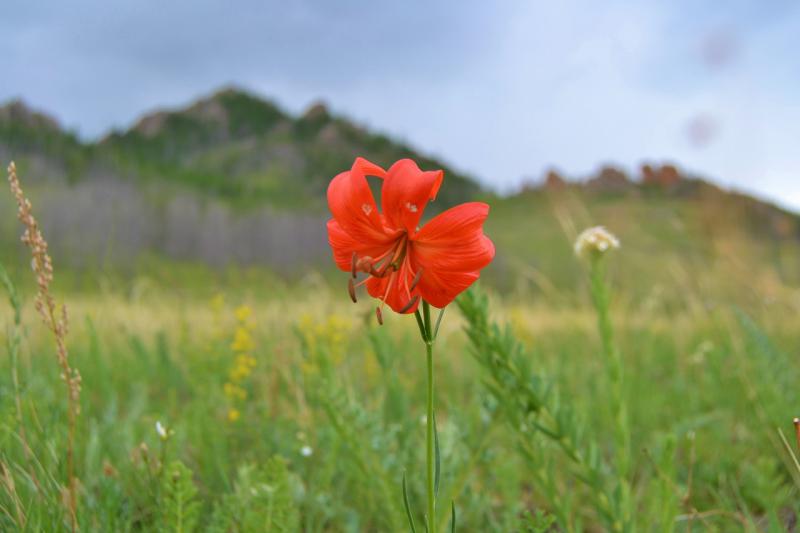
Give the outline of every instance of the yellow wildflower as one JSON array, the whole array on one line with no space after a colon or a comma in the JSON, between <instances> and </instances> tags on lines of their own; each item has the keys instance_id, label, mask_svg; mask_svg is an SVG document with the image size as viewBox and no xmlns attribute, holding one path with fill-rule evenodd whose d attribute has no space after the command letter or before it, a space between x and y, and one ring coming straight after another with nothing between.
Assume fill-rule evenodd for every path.
<instances>
[{"instance_id":1,"label":"yellow wildflower","mask_svg":"<svg viewBox=\"0 0 800 533\"><path fill-rule=\"evenodd\" d=\"M246 354L242 354L236 357L236 365L241 367L245 367L251 369L256 366L256 360L253 356Z\"/></svg>"},{"instance_id":2,"label":"yellow wildflower","mask_svg":"<svg viewBox=\"0 0 800 533\"><path fill-rule=\"evenodd\" d=\"M236 309L234 313L236 318L241 324L250 325L250 320L252 316L252 309L246 305L242 305Z\"/></svg>"},{"instance_id":3,"label":"yellow wildflower","mask_svg":"<svg viewBox=\"0 0 800 533\"><path fill-rule=\"evenodd\" d=\"M232 399L237 400L235 399L242 400L246 399L247 394L246 390L239 386L233 383L227 382L224 385L224 392L226 396Z\"/></svg>"},{"instance_id":4,"label":"yellow wildflower","mask_svg":"<svg viewBox=\"0 0 800 533\"><path fill-rule=\"evenodd\" d=\"M232 382L237 383L242 381L251 374L250 368L236 365L229 372L229 377Z\"/></svg>"},{"instance_id":5,"label":"yellow wildflower","mask_svg":"<svg viewBox=\"0 0 800 533\"><path fill-rule=\"evenodd\" d=\"M231 349L236 352L252 352L255 348L255 344L250 334L246 328L238 327L234 335L234 339L231 345Z\"/></svg>"}]
</instances>

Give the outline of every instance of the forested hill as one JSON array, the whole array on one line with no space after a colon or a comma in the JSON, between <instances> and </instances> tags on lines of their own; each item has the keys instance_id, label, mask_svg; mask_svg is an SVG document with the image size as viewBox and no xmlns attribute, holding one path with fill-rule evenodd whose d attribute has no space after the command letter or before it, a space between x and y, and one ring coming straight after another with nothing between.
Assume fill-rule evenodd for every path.
<instances>
[{"instance_id":1,"label":"forested hill","mask_svg":"<svg viewBox=\"0 0 800 533\"><path fill-rule=\"evenodd\" d=\"M98 142L83 143L72 133L61 129L56 121L45 114L31 109L23 101L13 101L0 108L0 154L5 160L13 156L29 180L66 180L75 182L95 177L157 183L162 186L186 186L201 194L249 205L268 204L279 207L320 208L328 180L349 166L357 155L386 166L403 157L414 158L423 168L441 168L447 173L449 186L441 192L440 204L446 206L471 198L480 190L475 182L444 164L382 134L370 131L345 118L332 114L323 103L314 104L300 116L292 116L272 102L238 89L226 88L180 109L158 111L145 115L128 130L111 132Z\"/></svg>"}]
</instances>

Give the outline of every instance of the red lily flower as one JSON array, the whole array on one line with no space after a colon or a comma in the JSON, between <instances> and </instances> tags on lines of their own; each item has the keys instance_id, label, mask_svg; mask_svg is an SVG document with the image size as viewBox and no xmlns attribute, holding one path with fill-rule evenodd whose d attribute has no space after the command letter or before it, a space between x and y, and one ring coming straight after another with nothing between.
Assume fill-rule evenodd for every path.
<instances>
[{"instance_id":1,"label":"red lily flower","mask_svg":"<svg viewBox=\"0 0 800 533\"><path fill-rule=\"evenodd\" d=\"M434 200L443 180L443 171L421 171L411 159L397 161L388 171L362 158L357 158L351 169L336 176L328 187L328 201L333 218L326 224L335 262L340 269L353 273L349 285L351 297L355 302L355 287L365 284L370 295L381 300L398 313L414 313L422 299L439 308L444 307L479 278L479 271L490 263L496 253L493 243L483 232L483 224L489 212L489 205L478 202L465 203L447 210L433 218L420 229L419 225L428 201ZM378 208L365 176L372 176L383 179L381 195L382 213ZM359 271L369 276L357 285L354 281Z\"/></svg>"}]
</instances>

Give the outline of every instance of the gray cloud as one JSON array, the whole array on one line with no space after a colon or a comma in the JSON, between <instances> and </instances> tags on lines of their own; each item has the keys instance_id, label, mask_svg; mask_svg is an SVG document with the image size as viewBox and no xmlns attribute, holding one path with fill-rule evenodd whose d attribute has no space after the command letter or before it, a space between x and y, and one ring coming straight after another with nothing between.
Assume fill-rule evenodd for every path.
<instances>
[{"instance_id":1,"label":"gray cloud","mask_svg":"<svg viewBox=\"0 0 800 533\"><path fill-rule=\"evenodd\" d=\"M796 146L800 121L800 71L795 58L800 11L796 3L733 1L722 11L713 3L665 0L648 3L568 1L557 2L365 2L187 1L158 2L151 0L108 2L81 0L45 4L13 0L0 21L0 51L5 59L0 99L21 95L89 136L98 135L113 126L124 126L145 110L164 105L180 105L223 84L238 83L271 97L295 112L319 96L361 121L404 138L497 186L508 187L553 165L572 175L583 175L605 161L633 167L642 160L676 160L696 172L800 207L800 151ZM717 35L728 35L736 50L713 69L702 51ZM687 133L700 117L715 123L714 136L698 146Z\"/></svg>"}]
</instances>

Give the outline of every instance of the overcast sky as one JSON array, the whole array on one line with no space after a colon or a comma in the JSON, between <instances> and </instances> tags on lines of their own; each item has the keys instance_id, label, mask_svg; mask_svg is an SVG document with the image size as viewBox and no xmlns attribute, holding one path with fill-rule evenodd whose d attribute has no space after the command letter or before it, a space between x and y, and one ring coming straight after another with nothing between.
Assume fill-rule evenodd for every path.
<instances>
[{"instance_id":1,"label":"overcast sky","mask_svg":"<svg viewBox=\"0 0 800 533\"><path fill-rule=\"evenodd\" d=\"M554 166L568 176L583 177L605 162L635 169L642 161L673 161L692 172L800 208L800 2L768 0L557 1L328 1L78 0L62 1L5 0L0 21L0 101L20 96L87 138L97 137L112 127L127 127L142 113L157 107L182 105L225 84L236 84L274 99L290 111L299 112L316 99L324 99L337 112L401 138L496 187L508 190Z\"/></svg>"}]
</instances>

